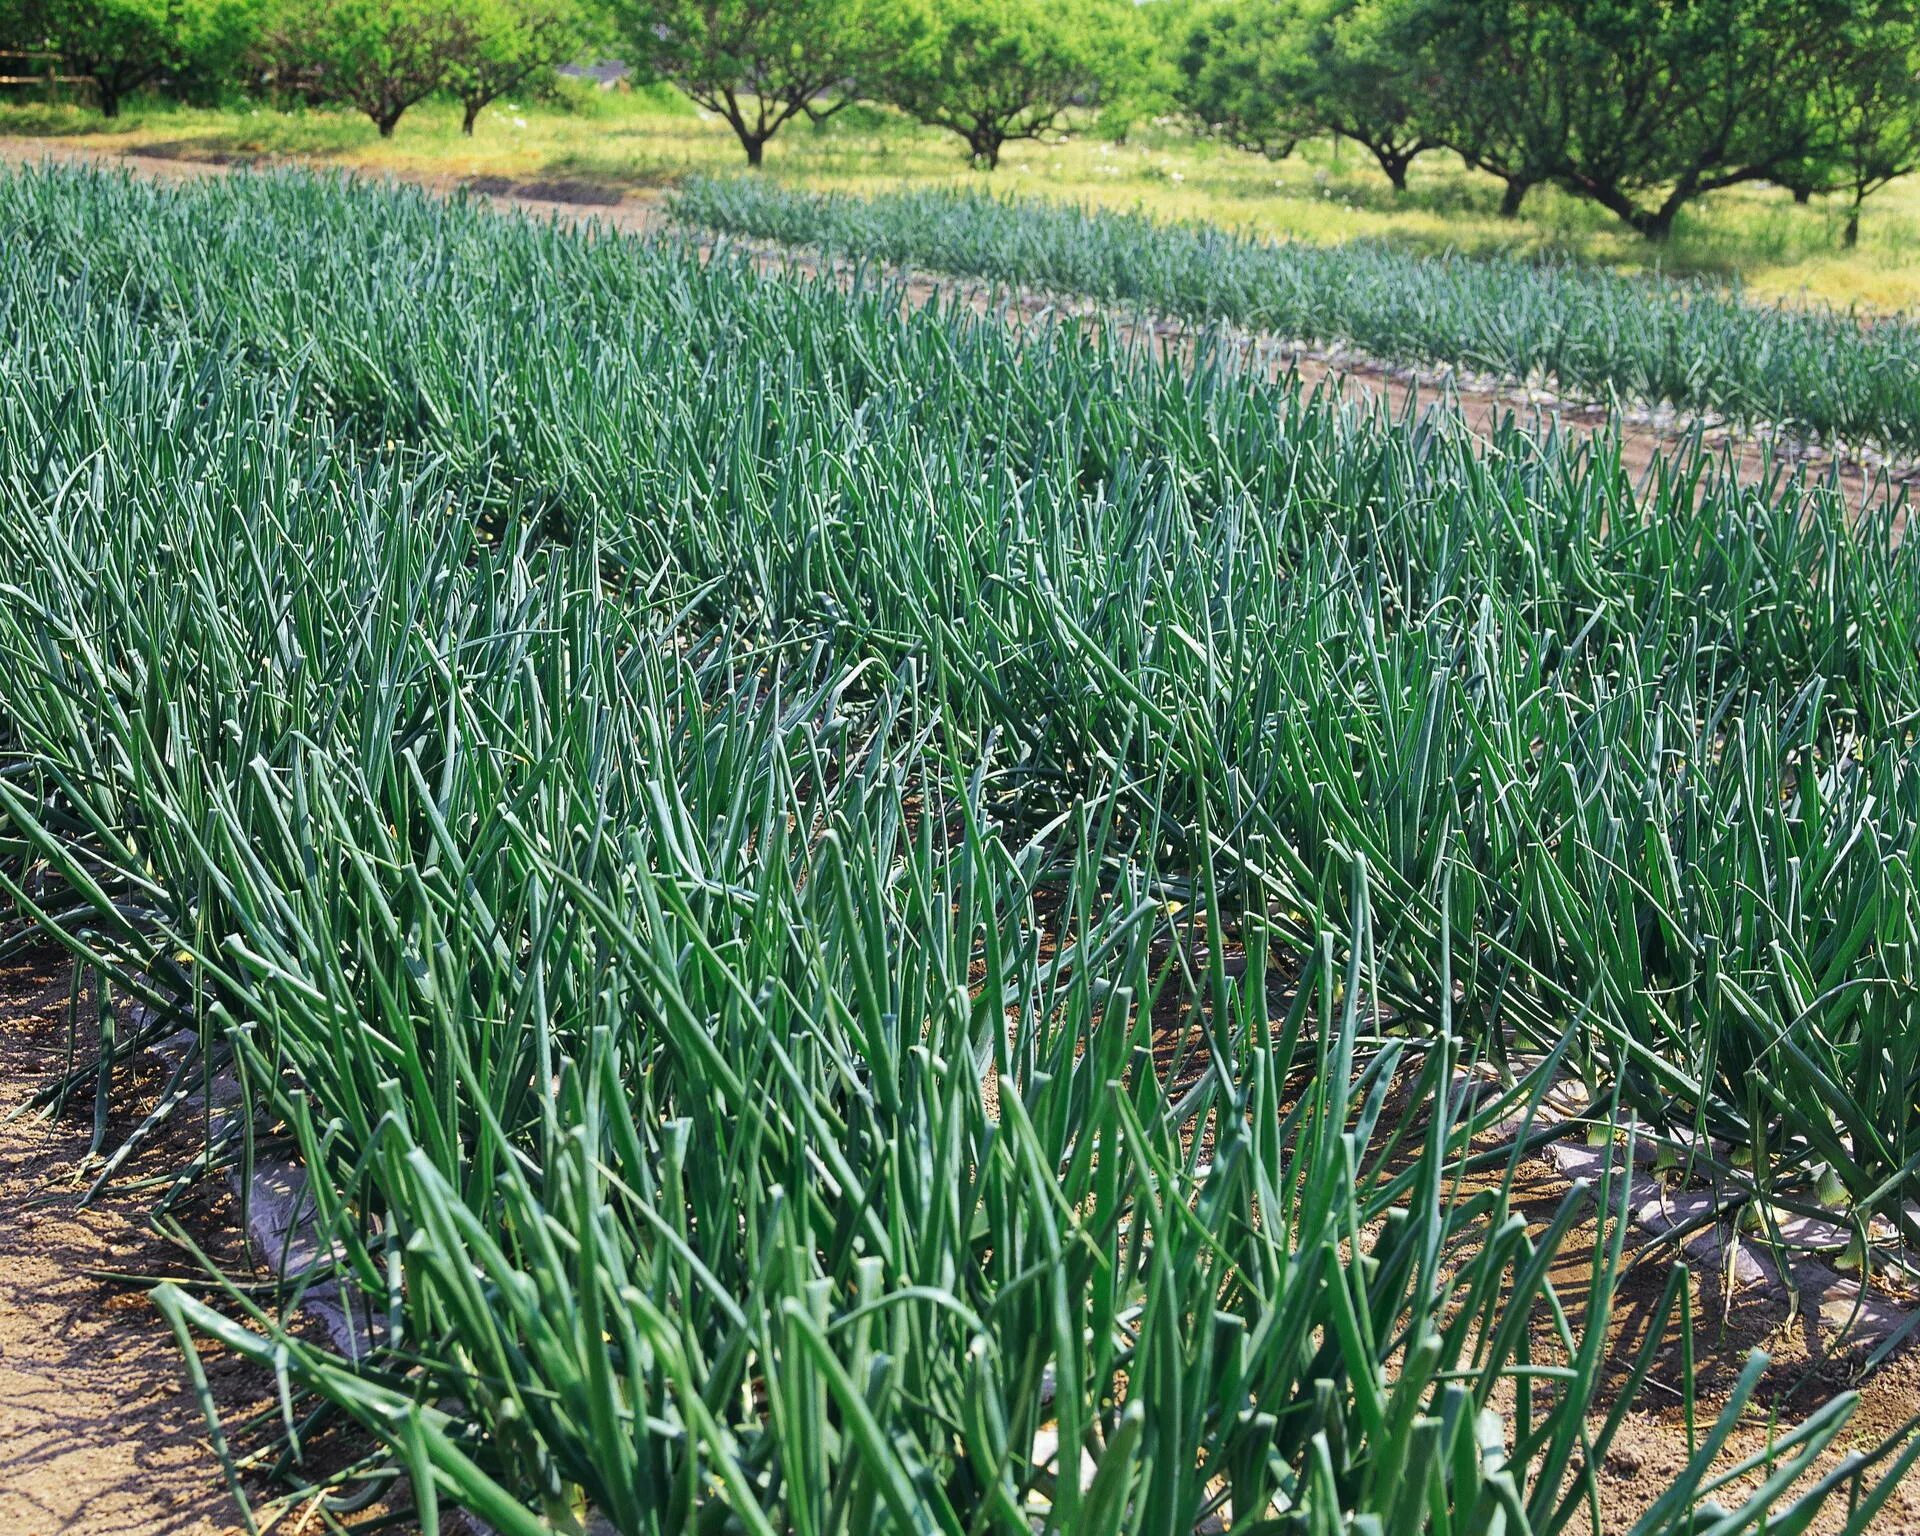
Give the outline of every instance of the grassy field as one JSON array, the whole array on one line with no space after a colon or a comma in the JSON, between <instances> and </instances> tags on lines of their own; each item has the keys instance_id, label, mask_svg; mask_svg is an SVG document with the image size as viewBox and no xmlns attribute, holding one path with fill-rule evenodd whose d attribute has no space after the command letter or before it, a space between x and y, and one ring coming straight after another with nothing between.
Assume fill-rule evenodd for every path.
<instances>
[{"instance_id":1,"label":"grassy field","mask_svg":"<svg viewBox=\"0 0 1920 1536\"><path fill-rule=\"evenodd\" d=\"M1717 195L1684 213L1673 241L1656 254L1595 207L1549 190L1537 193L1517 223L1496 218L1498 186L1437 154L1416 162L1409 191L1397 198L1363 150L1319 141L1279 165L1174 130L1145 124L1120 144L1086 132L1059 146L1013 145L993 178L968 170L958 140L856 107L817 130L804 124L784 130L768 148L768 177L814 190L868 193L912 188L980 186L1174 219L1200 219L1248 233L1330 243L1366 238L1390 239L1417 250L1564 254L1631 270L1657 261L1670 271L1739 278L1758 297L1901 309L1920 308L1920 182L1911 179L1886 190L1871 203L1858 251L1839 249L1840 211L1819 205L1798 207L1779 189L1749 187ZM463 139L454 106L429 103L406 116L393 140L382 142L365 118L313 110L289 114L249 108L220 112L134 104L117 123L73 107L0 106L0 133L77 136L115 147L173 145L188 153L303 157L320 162L427 176L574 177L623 188L657 188L696 172L732 171L741 165L738 147L726 127L667 93L604 93L571 91L566 110L527 101L490 109L472 140Z\"/></svg>"},{"instance_id":2,"label":"grassy field","mask_svg":"<svg viewBox=\"0 0 1920 1536\"><path fill-rule=\"evenodd\" d=\"M590 1510L618 1531L1182 1533L1223 1512L1246 1531L1578 1531L1602 1525L1598 1476L1630 1403L1657 1378L1681 1453L1637 1490L1638 1536L1781 1525L1864 1531L1920 1443L1851 1432L1852 1393L1780 1410L1754 1361L1696 1405L1688 1271L1660 1249L1655 1284L1616 1316L1631 1214L1612 1176L1522 1216L1513 1189L1529 1145L1490 1134L1560 1080L1588 1103L1583 1140L1632 1115L1667 1180L1770 1242L1794 1213L1832 1212L1869 1269L1898 1264L1920 1163L1913 957L1920 942L1920 546L1822 489L1741 486L1704 461L1637 491L1610 448L1353 409L1214 363L1189 371L1069 327L1019 338L995 317L903 304L888 285L772 276L682 242L593 235L396 188L294 176L178 186L63 171L0 184L0 875L19 927L53 935L100 977L100 1033L53 1092L97 1102L99 1163L174 1120L182 1181L289 1155L313 1172L322 1283L347 1282L367 1323L359 1359L289 1330L256 1276L157 1293L184 1340L214 1339L280 1375L285 1417L235 1429L234 1451L299 1483L406 1471L427 1515L457 1501L509 1536L578 1531ZM379 1447L347 1471L301 1462L297 1447L345 1416ZM157 1103L128 1079L149 1043L192 1041ZM208 1121L186 1094L226 1073L250 1112Z\"/></svg>"}]
</instances>

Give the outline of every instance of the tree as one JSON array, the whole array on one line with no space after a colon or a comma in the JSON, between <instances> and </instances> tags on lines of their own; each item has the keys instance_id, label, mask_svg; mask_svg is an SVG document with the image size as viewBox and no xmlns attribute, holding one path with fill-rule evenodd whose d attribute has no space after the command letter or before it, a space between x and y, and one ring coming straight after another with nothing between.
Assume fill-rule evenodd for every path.
<instances>
[{"instance_id":1,"label":"tree","mask_svg":"<svg viewBox=\"0 0 1920 1536\"><path fill-rule=\"evenodd\" d=\"M699 105L725 119L741 143L750 166L762 164L765 145L783 125L802 113L819 120L853 98L853 82L863 67L872 33L865 0L610 0L631 63L658 78L668 80Z\"/></svg>"},{"instance_id":2,"label":"tree","mask_svg":"<svg viewBox=\"0 0 1920 1536\"><path fill-rule=\"evenodd\" d=\"M1307 64L1312 82L1312 114L1321 126L1364 146L1374 157L1397 193L1406 190L1408 169L1416 156L1437 147L1416 54L1408 49L1407 26L1400 0L1330 0L1308 19Z\"/></svg>"},{"instance_id":3,"label":"tree","mask_svg":"<svg viewBox=\"0 0 1920 1536\"><path fill-rule=\"evenodd\" d=\"M1140 0L1130 21L1129 38L1130 55L1126 68L1102 89L1099 106L1091 131L1112 142L1126 143L1135 125L1143 121L1168 117L1183 111L1176 56L1178 40L1185 36L1195 6L1188 0Z\"/></svg>"},{"instance_id":4,"label":"tree","mask_svg":"<svg viewBox=\"0 0 1920 1536\"><path fill-rule=\"evenodd\" d=\"M1525 180L1551 180L1595 202L1651 240L1667 239L1679 210L1705 193L1751 181L1777 178L1807 158L1818 143L1816 102L1824 40L1860 0L1446 0L1431 22L1439 54L1471 72L1460 84L1474 97L1466 107L1455 96L1448 111L1468 159Z\"/></svg>"},{"instance_id":5,"label":"tree","mask_svg":"<svg viewBox=\"0 0 1920 1536\"><path fill-rule=\"evenodd\" d=\"M480 112L503 96L535 89L550 83L558 68L577 59L591 44L595 35L590 16L576 0L462 0L458 10L458 38L449 64L447 84L463 104L462 131L471 137Z\"/></svg>"},{"instance_id":6,"label":"tree","mask_svg":"<svg viewBox=\"0 0 1920 1536\"><path fill-rule=\"evenodd\" d=\"M125 96L161 77L175 61L179 44L172 0L49 0L42 10L47 37L70 72L92 78L100 111L109 118L118 116Z\"/></svg>"},{"instance_id":7,"label":"tree","mask_svg":"<svg viewBox=\"0 0 1920 1536\"><path fill-rule=\"evenodd\" d=\"M1875 0L1858 6L1826 35L1821 83L1815 98L1816 144L1806 160L1779 178L1803 202L1812 190L1846 193L1850 198L1842 242L1847 249L1857 247L1862 204L1868 196L1899 177L1920 170L1920 16L1906 0Z\"/></svg>"},{"instance_id":8,"label":"tree","mask_svg":"<svg viewBox=\"0 0 1920 1536\"><path fill-rule=\"evenodd\" d=\"M878 94L922 122L962 136L976 165L993 170L1007 142L1043 139L1057 132L1070 109L1093 109L1127 92L1149 72L1149 30L1129 0L905 0L885 44L886 63L873 74Z\"/></svg>"},{"instance_id":9,"label":"tree","mask_svg":"<svg viewBox=\"0 0 1920 1536\"><path fill-rule=\"evenodd\" d=\"M39 42L59 53L69 72L91 78L101 112L109 118L117 116L128 94L187 68L223 75L231 73L253 37L259 19L254 0L44 0L22 11Z\"/></svg>"},{"instance_id":10,"label":"tree","mask_svg":"<svg viewBox=\"0 0 1920 1536\"><path fill-rule=\"evenodd\" d=\"M1286 158L1299 140L1318 129L1312 101L1312 70L1307 47L1307 19L1298 0L1279 0L1272 4L1249 5L1233 0L1220 0L1186 16L1174 42L1177 105L1206 129L1233 145L1277 160Z\"/></svg>"},{"instance_id":11,"label":"tree","mask_svg":"<svg viewBox=\"0 0 1920 1536\"><path fill-rule=\"evenodd\" d=\"M1183 106L1207 128L1239 146L1279 159L1309 133L1330 132L1357 142L1372 154L1397 191L1405 189L1411 160L1435 145L1428 90L1408 13L1433 0L1222 0L1192 15L1178 54Z\"/></svg>"},{"instance_id":12,"label":"tree","mask_svg":"<svg viewBox=\"0 0 1920 1536\"><path fill-rule=\"evenodd\" d=\"M1499 213L1504 218L1516 218L1529 191L1551 180L1567 160L1567 119L1558 109L1558 62L1542 40L1549 30L1512 14L1514 4L1447 0L1406 0L1396 18L1400 46L1415 60L1429 133L1468 163L1505 183Z\"/></svg>"},{"instance_id":13,"label":"tree","mask_svg":"<svg viewBox=\"0 0 1920 1536\"><path fill-rule=\"evenodd\" d=\"M404 112L448 84L467 33L466 20L452 0L285 0L272 22L264 44L273 76L286 86L312 98L346 104L368 115L383 138L390 138Z\"/></svg>"},{"instance_id":14,"label":"tree","mask_svg":"<svg viewBox=\"0 0 1920 1536\"><path fill-rule=\"evenodd\" d=\"M1680 209L1702 194L1769 177L1804 154L1813 138L1812 100L1818 39L1841 6L1825 0L1677 0L1665 5L1640 1L1579 7L1595 13L1573 52L1571 154L1558 179L1597 202L1651 240L1665 240Z\"/></svg>"}]
</instances>

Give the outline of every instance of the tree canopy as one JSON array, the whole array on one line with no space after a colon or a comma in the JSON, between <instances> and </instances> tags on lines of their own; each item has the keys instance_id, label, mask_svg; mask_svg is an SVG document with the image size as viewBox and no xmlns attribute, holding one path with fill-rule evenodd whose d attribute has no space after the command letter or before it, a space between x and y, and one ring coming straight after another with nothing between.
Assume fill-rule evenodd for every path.
<instances>
[{"instance_id":1,"label":"tree canopy","mask_svg":"<svg viewBox=\"0 0 1920 1536\"><path fill-rule=\"evenodd\" d=\"M449 60L447 85L463 104L463 131L470 135L482 110L505 95L537 88L550 82L558 67L578 59L599 35L600 13L578 0L462 0L457 12L460 33Z\"/></svg>"},{"instance_id":2,"label":"tree canopy","mask_svg":"<svg viewBox=\"0 0 1920 1536\"><path fill-rule=\"evenodd\" d=\"M1827 62L1812 104L1814 127L1812 147L1804 162L1790 169L1788 185L1845 194L1849 199L1842 241L1849 249L1858 243L1861 206L1867 196L1895 179L1920 169L1920 11L1908 0L1869 0L1837 23L1824 37Z\"/></svg>"},{"instance_id":3,"label":"tree canopy","mask_svg":"<svg viewBox=\"0 0 1920 1536\"><path fill-rule=\"evenodd\" d=\"M217 78L232 76L256 35L260 18L260 0L27 0L0 24L0 43L47 48L59 55L69 72L91 78L102 115L116 117L127 94L168 76L192 74Z\"/></svg>"},{"instance_id":4,"label":"tree canopy","mask_svg":"<svg viewBox=\"0 0 1920 1536\"><path fill-rule=\"evenodd\" d=\"M1311 132L1333 132L1367 146L1397 188L1416 154L1444 145L1507 183L1502 212L1515 213L1529 188L1550 182L1590 199L1650 239L1665 239L1682 209L1705 193L1760 180L1848 193L1857 201L1920 162L1920 23L1911 0L1219 0L1191 14L1178 55L1183 105L1201 123L1237 143L1272 154Z\"/></svg>"},{"instance_id":5,"label":"tree canopy","mask_svg":"<svg viewBox=\"0 0 1920 1536\"><path fill-rule=\"evenodd\" d=\"M674 84L696 103L723 118L738 137L750 166L762 163L766 143L789 121L803 114L820 116L852 98L857 80L868 63L873 34L871 0L609 0L630 62L645 72Z\"/></svg>"},{"instance_id":6,"label":"tree canopy","mask_svg":"<svg viewBox=\"0 0 1920 1536\"><path fill-rule=\"evenodd\" d=\"M1192 14L1181 36L1177 58L1181 104L1207 128L1236 145L1283 158L1302 137L1329 131L1359 143L1373 155L1396 189L1405 189L1407 169L1416 155L1437 145L1414 54L1407 49L1406 0L1215 0Z\"/></svg>"},{"instance_id":7,"label":"tree canopy","mask_svg":"<svg viewBox=\"0 0 1920 1536\"><path fill-rule=\"evenodd\" d=\"M1136 87L1148 74L1153 34L1129 0L901 0L884 31L884 45L870 75L880 96L924 123L960 134L976 164L993 169L1008 141L1043 139L1058 129L1070 109L1094 109Z\"/></svg>"},{"instance_id":8,"label":"tree canopy","mask_svg":"<svg viewBox=\"0 0 1920 1536\"><path fill-rule=\"evenodd\" d=\"M1218 0L1187 13L1173 40L1178 104L1210 131L1234 145L1274 158L1286 158L1300 139L1319 129L1311 95L1310 63L1301 0L1278 0L1272 5L1249 5L1233 0Z\"/></svg>"}]
</instances>

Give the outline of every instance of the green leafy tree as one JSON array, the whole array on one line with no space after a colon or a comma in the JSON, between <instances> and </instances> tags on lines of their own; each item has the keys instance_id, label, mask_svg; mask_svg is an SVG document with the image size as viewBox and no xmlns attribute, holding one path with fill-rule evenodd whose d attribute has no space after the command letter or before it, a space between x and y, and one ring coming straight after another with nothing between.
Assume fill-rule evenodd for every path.
<instances>
[{"instance_id":1,"label":"green leafy tree","mask_svg":"<svg viewBox=\"0 0 1920 1536\"><path fill-rule=\"evenodd\" d=\"M1807 159L1780 178L1803 202L1813 190L1842 193L1849 198L1842 242L1849 250L1858 244L1862 203L1893 180L1920 170L1920 12L1907 0L1876 0L1856 7L1825 34L1823 75L1814 101L1817 141Z\"/></svg>"},{"instance_id":2,"label":"green leafy tree","mask_svg":"<svg viewBox=\"0 0 1920 1536\"><path fill-rule=\"evenodd\" d=\"M254 0L43 0L40 4L21 8L14 26L59 54L69 72L91 78L101 112L108 117L116 117L129 93L185 70L224 78L233 74L256 34L260 15Z\"/></svg>"},{"instance_id":3,"label":"green leafy tree","mask_svg":"<svg viewBox=\"0 0 1920 1536\"><path fill-rule=\"evenodd\" d=\"M468 36L466 21L456 0L287 0L275 14L264 45L272 74L283 86L311 98L344 104L367 114L383 138L391 137L405 111L451 83L453 69Z\"/></svg>"},{"instance_id":4,"label":"green leafy tree","mask_svg":"<svg viewBox=\"0 0 1920 1536\"><path fill-rule=\"evenodd\" d=\"M50 0L43 9L48 38L70 72L92 78L100 111L109 118L118 116L125 96L161 77L176 62L180 52L179 20L173 0Z\"/></svg>"},{"instance_id":5,"label":"green leafy tree","mask_svg":"<svg viewBox=\"0 0 1920 1536\"><path fill-rule=\"evenodd\" d=\"M458 32L446 83L463 104L462 132L471 136L480 113L491 103L509 94L538 90L550 85L558 68L579 58L596 40L595 18L576 0L462 0L457 12Z\"/></svg>"},{"instance_id":6,"label":"green leafy tree","mask_svg":"<svg viewBox=\"0 0 1920 1536\"><path fill-rule=\"evenodd\" d=\"M1817 105L1827 40L1859 0L1446 0L1430 13L1428 33L1457 88L1438 110L1452 140L1471 161L1525 184L1548 179L1590 199L1651 240L1666 239L1680 210L1702 195L1750 181L1782 178L1804 163L1820 142Z\"/></svg>"},{"instance_id":7,"label":"green leafy tree","mask_svg":"<svg viewBox=\"0 0 1920 1536\"><path fill-rule=\"evenodd\" d=\"M1419 55L1409 47L1404 0L1332 0L1308 18L1306 41L1311 113L1319 125L1364 147L1372 154L1396 191L1406 190L1408 170L1416 156L1438 147L1426 86L1418 67Z\"/></svg>"},{"instance_id":8,"label":"green leafy tree","mask_svg":"<svg viewBox=\"0 0 1920 1536\"><path fill-rule=\"evenodd\" d=\"M1073 109L1095 110L1135 89L1150 73L1151 31L1129 0L906 0L894 17L884 49L886 63L873 74L878 95L922 122L962 136L977 166L994 169L1007 142L1049 138Z\"/></svg>"},{"instance_id":9,"label":"green leafy tree","mask_svg":"<svg viewBox=\"0 0 1920 1536\"><path fill-rule=\"evenodd\" d=\"M1430 134L1475 167L1504 182L1500 216L1516 218L1530 190L1548 182L1568 163L1570 122L1560 109L1566 49L1554 47L1555 27L1517 13L1526 0L1404 0L1395 19L1400 43L1417 71Z\"/></svg>"},{"instance_id":10,"label":"green leafy tree","mask_svg":"<svg viewBox=\"0 0 1920 1536\"><path fill-rule=\"evenodd\" d=\"M1575 35L1568 99L1574 126L1562 180L1653 240L1667 239L1679 209L1705 193L1769 177L1804 153L1815 133L1810 104L1818 80L1816 44L1841 7L1821 0L1684 0L1664 6L1642 1L1590 6L1589 30Z\"/></svg>"},{"instance_id":11,"label":"green leafy tree","mask_svg":"<svg viewBox=\"0 0 1920 1536\"><path fill-rule=\"evenodd\" d=\"M655 77L670 81L698 105L722 117L736 133L750 165L761 165L766 143L789 121L804 114L818 121L853 99L872 36L868 0L610 0L630 63Z\"/></svg>"},{"instance_id":12,"label":"green leafy tree","mask_svg":"<svg viewBox=\"0 0 1920 1536\"><path fill-rule=\"evenodd\" d=\"M1144 120L1175 115L1183 111L1176 54L1196 7L1188 0L1140 0L1130 31L1130 40L1135 50L1131 68L1103 92L1092 131L1113 142L1125 142L1136 124Z\"/></svg>"},{"instance_id":13,"label":"green leafy tree","mask_svg":"<svg viewBox=\"0 0 1920 1536\"><path fill-rule=\"evenodd\" d=\"M1278 159L1309 134L1328 132L1356 141L1373 155L1397 191L1405 188L1412 159L1436 145L1429 93L1407 11L1432 0L1218 0L1191 15L1176 56L1183 108L1206 127L1234 144Z\"/></svg>"},{"instance_id":14,"label":"green leafy tree","mask_svg":"<svg viewBox=\"0 0 1920 1536\"><path fill-rule=\"evenodd\" d=\"M1251 5L1235 0L1218 0L1186 15L1173 44L1178 106L1210 132L1232 144L1276 160L1286 158L1300 139L1318 130L1312 98L1313 71L1309 55L1307 17L1297 0Z\"/></svg>"}]
</instances>

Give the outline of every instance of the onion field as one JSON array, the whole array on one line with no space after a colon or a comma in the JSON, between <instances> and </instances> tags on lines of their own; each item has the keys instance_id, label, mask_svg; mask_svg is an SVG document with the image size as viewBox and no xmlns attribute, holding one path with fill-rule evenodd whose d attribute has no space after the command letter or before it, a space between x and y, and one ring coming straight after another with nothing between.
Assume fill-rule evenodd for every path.
<instances>
[{"instance_id":1,"label":"onion field","mask_svg":"<svg viewBox=\"0 0 1920 1536\"><path fill-rule=\"evenodd\" d=\"M1359 408L1209 357L1184 368L1077 325L1013 327L890 281L760 274L744 255L502 217L477 203L302 175L175 186L52 168L0 179L0 870L16 948L54 940L92 976L96 1009L46 1100L94 1106L98 1180L162 1152L156 1221L192 1186L277 1155L307 1170L320 1259L276 1287L242 1272L155 1293L183 1340L235 1349L278 1378L281 1413L217 1442L261 1509L389 1490L430 1530L457 1507L504 1536L557 1532L1562 1533L1600 1527L1596 1469L1649 1380L1687 1407L1685 1465L1647 1485L1635 1533L1871 1528L1920 1443L1855 1434L1849 1392L1789 1417L1752 1453L1762 1361L1695 1416L1688 1269L1665 1259L1658 1295L1630 1329L1615 1304L1631 1235L1617 1178L1565 1186L1545 1220L1518 1210L1517 1171L1544 1141L1631 1125L1664 1156L1715 1168L1728 1215L1759 1229L1808 1211L1846 1223L1870 1278L1919 1245L1920 557L1898 518L1788 479L1744 486L1700 456L1636 485L1610 445ZM1895 438L1920 431L1910 333L1776 317L1781 347L1823 337L1796 420ZM1712 331L1697 403L1763 410L1756 314L1663 289L1655 347ZM1186 234L1167 280L1212 261L1199 312L1228 314L1255 248ZM1517 271L1499 280L1603 330L1626 285ZM302 1295L327 1284L359 1320L346 1345L300 1325ZM1131 238L1137 226L1033 217L1045 251ZM1457 264L1418 297L1457 338L1477 327ZM998 205L912 206L962 249ZM1552 1085L1578 1087L1583 1119L1532 1118ZM345 1463L305 1452L340 1425L361 1437Z\"/></svg>"},{"instance_id":2,"label":"onion field","mask_svg":"<svg viewBox=\"0 0 1920 1536\"><path fill-rule=\"evenodd\" d=\"M1385 245L1272 243L1204 224L1167 225L1142 216L970 193L915 191L866 199L805 193L755 179L700 177L676 186L668 206L685 223L746 238L821 248L836 254L1111 300L1190 320L1226 322L1311 343L1351 346L1384 361L1550 384L1583 397L1715 415L1745 426L1768 424L1826 440L1882 446L1908 456L1920 447L1920 329L1907 317L1872 317L1820 307L1789 309L1753 304L1708 283L1625 276L1571 263L1415 255Z\"/></svg>"}]
</instances>

